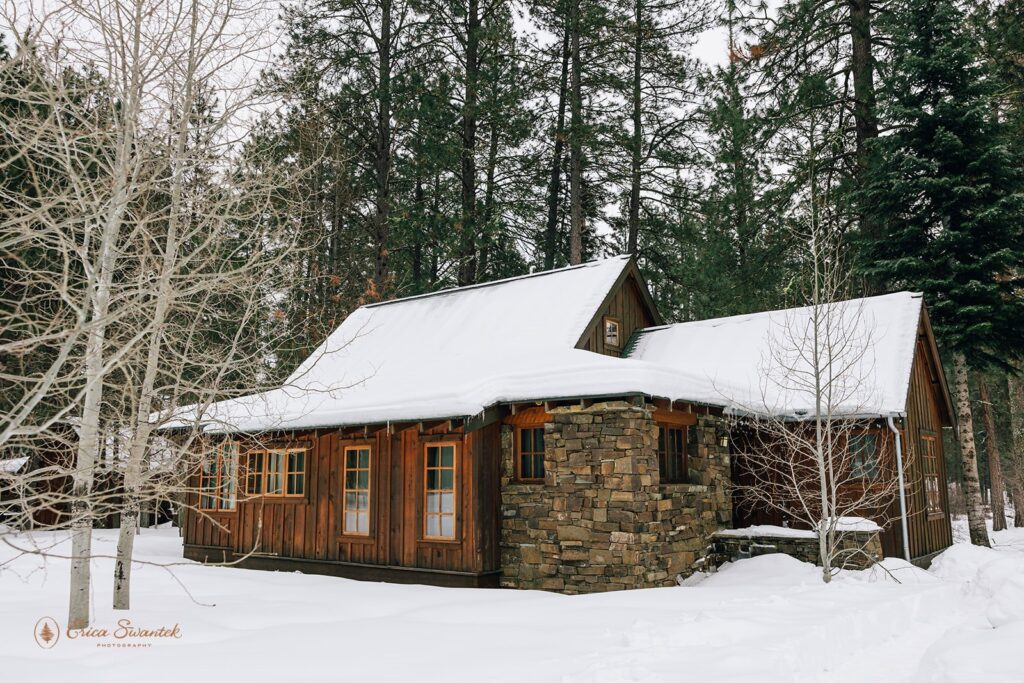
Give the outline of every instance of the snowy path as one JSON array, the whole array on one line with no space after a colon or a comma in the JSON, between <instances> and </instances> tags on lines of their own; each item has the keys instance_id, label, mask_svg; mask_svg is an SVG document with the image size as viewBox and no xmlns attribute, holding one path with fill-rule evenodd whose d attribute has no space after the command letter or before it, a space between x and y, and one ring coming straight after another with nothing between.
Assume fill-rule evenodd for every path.
<instances>
[{"instance_id":1,"label":"snowy path","mask_svg":"<svg viewBox=\"0 0 1024 683\"><path fill-rule=\"evenodd\" d=\"M732 564L696 586L577 597L541 593L372 584L325 577L182 565L167 569L146 564L135 569L134 610L119 614L110 609L111 560L95 560L95 625L113 630L122 617L141 627L180 626L181 639L156 640L143 649L97 647L114 639L62 639L50 650L38 648L32 632L44 615L65 623L67 570L64 561L51 560L43 568L36 557L12 558L11 548L0 547L0 681L57 681L76 673L81 681L184 681L201 674L202 680L303 681L388 680L616 682L621 681L976 681L1024 681L1024 530L995 534L998 551L957 545L928 573L889 560L902 584L888 580L884 572L845 572L831 586L822 585L816 568L778 554ZM138 541L138 557L153 562L182 562L176 530L144 531ZM98 531L96 552L113 553L115 532Z\"/></svg>"}]
</instances>

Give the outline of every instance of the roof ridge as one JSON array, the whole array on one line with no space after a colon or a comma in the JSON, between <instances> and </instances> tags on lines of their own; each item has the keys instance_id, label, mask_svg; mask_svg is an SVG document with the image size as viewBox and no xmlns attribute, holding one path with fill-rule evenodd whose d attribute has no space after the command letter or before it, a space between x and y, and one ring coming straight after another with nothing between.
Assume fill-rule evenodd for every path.
<instances>
[{"instance_id":1,"label":"roof ridge","mask_svg":"<svg viewBox=\"0 0 1024 683\"><path fill-rule=\"evenodd\" d=\"M597 265L616 260L625 261L631 257L628 253L590 261L580 264L572 265L550 270L538 271L487 282L457 287L451 287L437 291L403 297L370 304L365 304L359 308L376 308L388 305L464 291L494 286L535 277L545 276L582 268L593 267Z\"/></svg>"},{"instance_id":2,"label":"roof ridge","mask_svg":"<svg viewBox=\"0 0 1024 683\"><path fill-rule=\"evenodd\" d=\"M719 323L746 318L806 309L811 307L811 303L803 305L771 310L757 311L729 316L722 316L697 320L682 321L644 328L637 331L639 334L643 334L682 325L697 325ZM903 294L908 294L913 298L923 298L923 293L909 290L899 290L893 292L828 302L828 304L839 304L888 297Z\"/></svg>"}]
</instances>

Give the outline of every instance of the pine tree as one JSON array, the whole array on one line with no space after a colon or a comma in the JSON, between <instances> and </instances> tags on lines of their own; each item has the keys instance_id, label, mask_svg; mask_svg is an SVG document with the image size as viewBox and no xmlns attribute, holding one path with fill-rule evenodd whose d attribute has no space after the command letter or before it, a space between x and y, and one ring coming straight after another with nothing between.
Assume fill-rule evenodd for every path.
<instances>
[{"instance_id":1,"label":"pine tree","mask_svg":"<svg viewBox=\"0 0 1024 683\"><path fill-rule=\"evenodd\" d=\"M878 163L863 198L885 230L878 238L865 240L863 274L894 288L923 290L940 344L952 354L960 440L972 543L989 545L981 503L976 450L968 385L968 368L1006 367L1024 351L1024 305L1019 296L1024 210L1020 171L1006 146L1005 127L994 114L994 88L979 57L978 39L968 32L965 15L952 0L903 0L895 9L892 27L894 61L888 113L894 133L877 140Z\"/></svg>"}]
</instances>

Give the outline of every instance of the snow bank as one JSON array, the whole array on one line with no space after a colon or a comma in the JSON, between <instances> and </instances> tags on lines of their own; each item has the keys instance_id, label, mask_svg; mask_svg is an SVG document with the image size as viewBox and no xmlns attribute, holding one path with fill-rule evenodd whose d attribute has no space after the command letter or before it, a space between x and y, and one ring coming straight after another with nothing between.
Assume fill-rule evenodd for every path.
<instances>
[{"instance_id":1,"label":"snow bank","mask_svg":"<svg viewBox=\"0 0 1024 683\"><path fill-rule=\"evenodd\" d=\"M30 459L26 456L15 458L10 459L0 460L0 472L12 474L17 474Z\"/></svg>"},{"instance_id":2,"label":"snow bank","mask_svg":"<svg viewBox=\"0 0 1024 683\"><path fill-rule=\"evenodd\" d=\"M752 525L752 526L733 529L723 529L715 532L715 535L727 537L751 538L768 537L790 538L807 539L814 539L818 537L816 531L797 529L773 525Z\"/></svg>"}]
</instances>

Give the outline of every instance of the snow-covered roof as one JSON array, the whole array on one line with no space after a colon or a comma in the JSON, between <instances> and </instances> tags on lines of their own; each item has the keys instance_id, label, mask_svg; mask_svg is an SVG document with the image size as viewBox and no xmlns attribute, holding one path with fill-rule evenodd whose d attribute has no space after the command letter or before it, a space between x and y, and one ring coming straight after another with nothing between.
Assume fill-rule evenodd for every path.
<instances>
[{"instance_id":1,"label":"snow-covered roof","mask_svg":"<svg viewBox=\"0 0 1024 683\"><path fill-rule=\"evenodd\" d=\"M0 472L11 474L18 474L29 460L28 455L15 458L0 460Z\"/></svg>"},{"instance_id":2,"label":"snow-covered roof","mask_svg":"<svg viewBox=\"0 0 1024 683\"><path fill-rule=\"evenodd\" d=\"M630 375L616 359L574 349L599 307L631 261L623 256L561 269L361 307L351 314L288 378L281 389L212 405L204 417L229 429L243 431L303 428L475 415L491 404L508 400L561 397L575 393L620 393L624 387L615 380ZM629 378L638 388L642 380Z\"/></svg>"},{"instance_id":3,"label":"snow-covered roof","mask_svg":"<svg viewBox=\"0 0 1024 683\"><path fill-rule=\"evenodd\" d=\"M815 414L814 367L825 368L832 362L832 381L825 384L832 391L822 412L837 415L887 416L904 414L922 304L921 294L902 292L852 300L816 307L805 307L669 325L643 330L629 356L703 379L712 389L708 396L693 391L689 399L730 407L736 411L798 417ZM818 331L819 362L814 363L814 330Z\"/></svg>"},{"instance_id":4,"label":"snow-covered roof","mask_svg":"<svg viewBox=\"0 0 1024 683\"><path fill-rule=\"evenodd\" d=\"M628 358L618 358L574 348L631 261L623 256L537 274L360 307L276 390L212 404L203 415L210 431L263 431L468 417L498 403L639 394L745 410L764 405L767 411L787 413L805 407L797 391L768 391L769 403L756 400L762 396L773 334L805 324L811 309L797 309L652 328L642 331ZM869 415L903 413L921 301L920 296L903 293L834 305L842 324L870 331L871 346L854 374L880 383L879 391L856 396L842 408Z\"/></svg>"}]
</instances>

